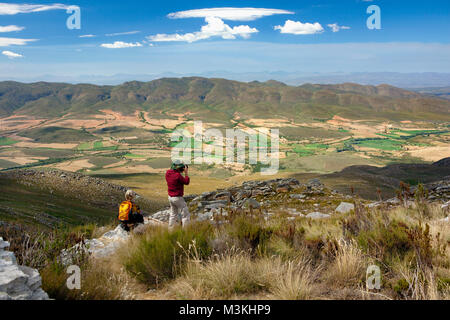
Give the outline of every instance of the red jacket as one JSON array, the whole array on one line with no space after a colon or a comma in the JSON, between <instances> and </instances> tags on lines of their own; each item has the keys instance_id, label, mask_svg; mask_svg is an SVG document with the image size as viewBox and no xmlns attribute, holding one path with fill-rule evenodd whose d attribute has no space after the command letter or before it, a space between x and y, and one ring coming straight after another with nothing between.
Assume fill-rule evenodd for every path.
<instances>
[{"instance_id":1,"label":"red jacket","mask_svg":"<svg viewBox=\"0 0 450 320\"><path fill-rule=\"evenodd\" d=\"M184 185L188 185L190 181L189 176L183 177L181 173L175 170L171 169L167 171L165 176L168 187L168 195L172 197L182 197L184 194Z\"/></svg>"}]
</instances>

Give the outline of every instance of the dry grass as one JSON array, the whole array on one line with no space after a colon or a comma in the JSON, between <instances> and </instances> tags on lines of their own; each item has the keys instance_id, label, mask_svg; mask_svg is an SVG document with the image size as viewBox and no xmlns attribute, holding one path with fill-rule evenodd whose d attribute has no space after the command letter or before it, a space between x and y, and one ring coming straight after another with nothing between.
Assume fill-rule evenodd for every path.
<instances>
[{"instance_id":1,"label":"dry grass","mask_svg":"<svg viewBox=\"0 0 450 320\"><path fill-rule=\"evenodd\" d=\"M366 267L369 265L362 251L353 240L346 242L341 240L334 260L330 265L326 273L328 283L333 286L348 287L357 285L364 279Z\"/></svg>"},{"instance_id":2,"label":"dry grass","mask_svg":"<svg viewBox=\"0 0 450 320\"><path fill-rule=\"evenodd\" d=\"M276 260L278 267L275 276L271 281L271 291L272 295L271 298L281 300L307 300L313 298L314 290L313 282L315 277L315 272L311 270L306 262L298 262L290 261L282 263L280 260Z\"/></svg>"},{"instance_id":3,"label":"dry grass","mask_svg":"<svg viewBox=\"0 0 450 320\"><path fill-rule=\"evenodd\" d=\"M400 279L397 283L404 283L402 288L397 287L397 293L401 295L403 299L412 300L433 300L450 299L450 288L447 286L438 291L437 277L434 271L430 269L422 270L403 263L400 263L394 268Z\"/></svg>"},{"instance_id":4,"label":"dry grass","mask_svg":"<svg viewBox=\"0 0 450 320\"><path fill-rule=\"evenodd\" d=\"M191 260L188 264L184 274L168 285L168 290L173 297L180 299L227 299L251 295L256 295L260 297L268 297L272 299L311 299L313 291L313 274L305 261L284 261L279 257L252 258L247 252L232 250L226 254L214 257L204 262L197 260Z\"/></svg>"},{"instance_id":5,"label":"dry grass","mask_svg":"<svg viewBox=\"0 0 450 320\"><path fill-rule=\"evenodd\" d=\"M113 270L110 263L105 261L91 261L84 263L81 267L81 289L69 290L66 285L67 275L65 267L57 265L49 265L41 271L43 283L42 289L47 292L51 298L62 300L119 300L134 299L134 285L135 281L122 269L118 270Z\"/></svg>"}]
</instances>

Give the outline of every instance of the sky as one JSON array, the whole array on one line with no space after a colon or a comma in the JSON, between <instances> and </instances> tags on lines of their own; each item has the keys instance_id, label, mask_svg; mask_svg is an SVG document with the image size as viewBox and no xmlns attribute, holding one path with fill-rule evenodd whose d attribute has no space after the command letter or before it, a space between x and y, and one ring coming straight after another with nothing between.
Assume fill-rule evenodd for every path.
<instances>
[{"instance_id":1,"label":"sky","mask_svg":"<svg viewBox=\"0 0 450 320\"><path fill-rule=\"evenodd\" d=\"M433 72L450 73L450 0L415 1L397 0L377 0L221 1L148 1L126 0L95 1L89 0L4 2L0 2L0 79L38 79L45 75L81 77L85 75L144 74L172 73L181 74L198 74L217 71L238 72L288 72L311 73L353 72ZM371 22L380 21L379 28L370 29L366 21L376 12L366 13L371 6L379 7L380 19ZM80 19L70 19L78 11ZM66 25L69 18L71 27Z\"/></svg>"}]
</instances>

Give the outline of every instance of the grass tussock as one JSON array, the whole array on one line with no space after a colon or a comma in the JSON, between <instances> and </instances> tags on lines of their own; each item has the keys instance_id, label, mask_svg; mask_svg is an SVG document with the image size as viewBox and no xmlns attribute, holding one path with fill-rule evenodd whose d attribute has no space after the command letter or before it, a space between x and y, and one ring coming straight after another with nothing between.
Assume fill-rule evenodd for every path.
<instances>
[{"instance_id":1,"label":"grass tussock","mask_svg":"<svg viewBox=\"0 0 450 320\"><path fill-rule=\"evenodd\" d=\"M344 287L349 287L356 286L362 283L364 279L367 266L369 265L362 251L358 246L355 241L348 241L350 242L341 241L338 248L334 259L329 266L326 275L327 280L330 285Z\"/></svg>"},{"instance_id":2,"label":"grass tussock","mask_svg":"<svg viewBox=\"0 0 450 320\"><path fill-rule=\"evenodd\" d=\"M192 260L188 263L184 273L168 286L168 291L175 297L179 299L229 299L258 294L273 299L303 300L312 298L313 290L313 274L306 261L285 261L278 257L254 258L247 252L233 250L228 253L220 256L216 256L204 262L197 260Z\"/></svg>"},{"instance_id":3,"label":"grass tussock","mask_svg":"<svg viewBox=\"0 0 450 320\"><path fill-rule=\"evenodd\" d=\"M60 300L118 300L133 299L133 288L134 282L124 270L112 270L109 264L104 261L85 261L81 266L81 288L69 290L66 283L69 275L66 272L66 268L59 264L47 265L41 272L42 279L43 283L42 287L52 298Z\"/></svg>"}]
</instances>

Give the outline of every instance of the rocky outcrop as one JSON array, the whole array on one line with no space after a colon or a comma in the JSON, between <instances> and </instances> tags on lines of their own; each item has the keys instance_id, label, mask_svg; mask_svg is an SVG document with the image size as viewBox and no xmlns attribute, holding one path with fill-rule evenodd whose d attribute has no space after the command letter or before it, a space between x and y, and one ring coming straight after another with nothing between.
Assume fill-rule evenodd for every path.
<instances>
[{"instance_id":1,"label":"rocky outcrop","mask_svg":"<svg viewBox=\"0 0 450 320\"><path fill-rule=\"evenodd\" d=\"M425 185L425 187L428 191L428 200L438 200L442 199L447 201L450 200L450 181L448 180L442 180L444 181L439 181Z\"/></svg>"},{"instance_id":2,"label":"rocky outcrop","mask_svg":"<svg viewBox=\"0 0 450 320\"><path fill-rule=\"evenodd\" d=\"M119 225L116 228L105 233L99 238L89 239L77 244L71 248L62 251L60 257L62 264L67 265L71 264L79 254L88 254L95 258L103 258L109 256L115 252L123 243L129 239L130 233L126 231ZM138 226L132 231L135 233L142 233L147 226L162 224L164 223L149 217L144 218L144 225Z\"/></svg>"},{"instance_id":3,"label":"rocky outcrop","mask_svg":"<svg viewBox=\"0 0 450 320\"><path fill-rule=\"evenodd\" d=\"M271 209L276 209L277 212L284 212L289 215L288 220L292 220L296 218L304 218L319 219L328 218L336 212L347 213L354 209L354 204L345 202L333 202L339 199L343 200L347 197L335 191L330 191L323 185L319 179L312 179L306 183L302 184L297 179L291 178L286 179L276 179L264 181L249 181L245 182L240 186L236 186L229 188L186 197L193 219L200 221L214 221L216 216L228 216L229 212L247 212L253 210L263 215L266 220L271 218L274 214ZM167 222L169 218L170 210L166 209L152 215L152 218ZM325 205L318 203L322 201L327 200ZM318 209L326 211L322 213Z\"/></svg>"},{"instance_id":4,"label":"rocky outcrop","mask_svg":"<svg viewBox=\"0 0 450 320\"><path fill-rule=\"evenodd\" d=\"M42 281L39 272L35 269L18 265L14 253L6 250L9 246L9 243L5 241L0 236L0 300L48 300L49 298L47 294L41 288Z\"/></svg>"}]
</instances>

